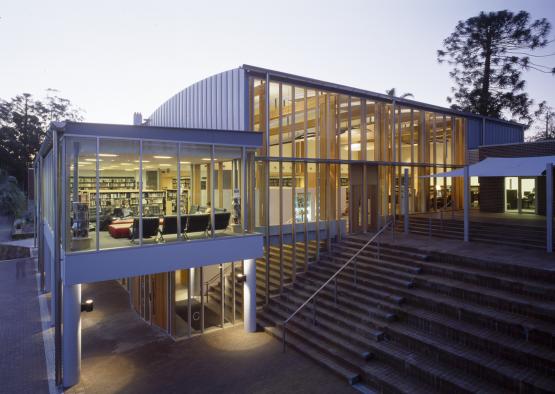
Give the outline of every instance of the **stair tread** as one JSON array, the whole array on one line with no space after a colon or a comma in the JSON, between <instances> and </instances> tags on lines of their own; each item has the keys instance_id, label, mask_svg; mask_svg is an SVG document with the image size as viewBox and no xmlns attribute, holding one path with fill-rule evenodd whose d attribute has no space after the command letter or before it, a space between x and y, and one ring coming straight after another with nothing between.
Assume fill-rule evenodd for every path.
<instances>
[{"instance_id":1,"label":"stair tread","mask_svg":"<svg viewBox=\"0 0 555 394\"><path fill-rule=\"evenodd\" d=\"M393 323L388 326L387 331L399 334L402 333L404 336L412 338L413 340L427 345L433 347L438 351L460 357L471 362L484 368L490 368L494 366L494 371L503 375L505 379L510 379L517 378L543 384L551 387L555 387L555 380L535 370L489 353L461 345L440 336L431 336L422 331L417 328L407 326L400 323Z\"/></svg>"},{"instance_id":2,"label":"stair tread","mask_svg":"<svg viewBox=\"0 0 555 394\"><path fill-rule=\"evenodd\" d=\"M324 365L328 368L344 378L351 384L358 382L360 378L360 374L344 367L321 352L314 349L301 342L301 341L294 338L286 338L286 342L291 346L307 356L308 357ZM264 328L277 338L282 339L282 331L274 327L270 326L267 322ZM263 319L259 319L263 324L265 323Z\"/></svg>"}]
</instances>

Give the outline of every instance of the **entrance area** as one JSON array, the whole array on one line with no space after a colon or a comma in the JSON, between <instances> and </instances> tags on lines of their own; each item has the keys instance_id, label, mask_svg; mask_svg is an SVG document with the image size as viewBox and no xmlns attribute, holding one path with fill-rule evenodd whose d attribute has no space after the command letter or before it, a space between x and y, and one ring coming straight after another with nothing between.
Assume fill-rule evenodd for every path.
<instances>
[{"instance_id":1,"label":"entrance area","mask_svg":"<svg viewBox=\"0 0 555 394\"><path fill-rule=\"evenodd\" d=\"M537 213L536 194L536 177L505 177L505 211L511 213Z\"/></svg>"},{"instance_id":2,"label":"entrance area","mask_svg":"<svg viewBox=\"0 0 555 394\"><path fill-rule=\"evenodd\" d=\"M349 189L347 193L349 210L349 228L351 233L359 233L365 231L371 231L377 229L378 209L378 167L375 165L359 164L350 164L350 176Z\"/></svg>"}]
</instances>

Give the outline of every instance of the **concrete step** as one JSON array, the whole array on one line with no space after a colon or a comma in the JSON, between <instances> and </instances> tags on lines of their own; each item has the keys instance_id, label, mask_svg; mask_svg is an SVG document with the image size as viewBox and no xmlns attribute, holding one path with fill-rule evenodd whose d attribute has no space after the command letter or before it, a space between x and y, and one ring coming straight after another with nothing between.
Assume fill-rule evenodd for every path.
<instances>
[{"instance_id":1,"label":"concrete step","mask_svg":"<svg viewBox=\"0 0 555 394\"><path fill-rule=\"evenodd\" d=\"M346 380L348 384L352 385L360 381L360 374L346 368L325 354L313 348L304 341L293 335L290 335L286 340L287 345L297 350L304 355L310 358L317 363L325 367L340 377ZM282 341L282 330L277 328L274 323L263 314L258 317L258 324L262 326L266 332L272 335Z\"/></svg>"}]
</instances>

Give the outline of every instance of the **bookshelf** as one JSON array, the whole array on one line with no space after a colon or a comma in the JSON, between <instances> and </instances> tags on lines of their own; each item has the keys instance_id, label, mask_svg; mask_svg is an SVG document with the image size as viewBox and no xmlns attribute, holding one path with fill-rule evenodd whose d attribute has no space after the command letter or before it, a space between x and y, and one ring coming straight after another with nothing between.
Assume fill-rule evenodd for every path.
<instances>
[{"instance_id":1,"label":"bookshelf","mask_svg":"<svg viewBox=\"0 0 555 394\"><path fill-rule=\"evenodd\" d=\"M121 207L124 201L128 204L134 215L138 215L139 211L139 190L99 190L99 201L101 210L106 210L112 208ZM166 199L166 191L157 190L155 191L143 191L143 216L152 216L163 215L165 211ZM88 197L91 217L95 217L96 213L96 191L90 191Z\"/></svg>"},{"instance_id":2,"label":"bookshelf","mask_svg":"<svg viewBox=\"0 0 555 394\"><path fill-rule=\"evenodd\" d=\"M109 177L99 177L99 189L136 189L137 185L136 182L135 177L116 177L113 176ZM78 179L78 189L96 189L96 177L92 176L90 177L80 176ZM73 177L70 178L70 189L74 188L73 187Z\"/></svg>"}]
</instances>

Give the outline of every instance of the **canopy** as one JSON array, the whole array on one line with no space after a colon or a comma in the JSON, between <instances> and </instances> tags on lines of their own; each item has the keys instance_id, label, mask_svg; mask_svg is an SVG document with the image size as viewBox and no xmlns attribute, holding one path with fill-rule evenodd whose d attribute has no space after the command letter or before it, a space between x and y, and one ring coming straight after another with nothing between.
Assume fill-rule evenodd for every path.
<instances>
[{"instance_id":1,"label":"canopy","mask_svg":"<svg viewBox=\"0 0 555 394\"><path fill-rule=\"evenodd\" d=\"M546 169L546 165L549 163L555 164L555 156L539 156L537 157L524 157L502 158L490 157L469 166L469 176L490 177L530 176L533 177L543 175ZM425 177L449 177L464 176L464 172L463 167L455 170L431 175Z\"/></svg>"}]
</instances>

